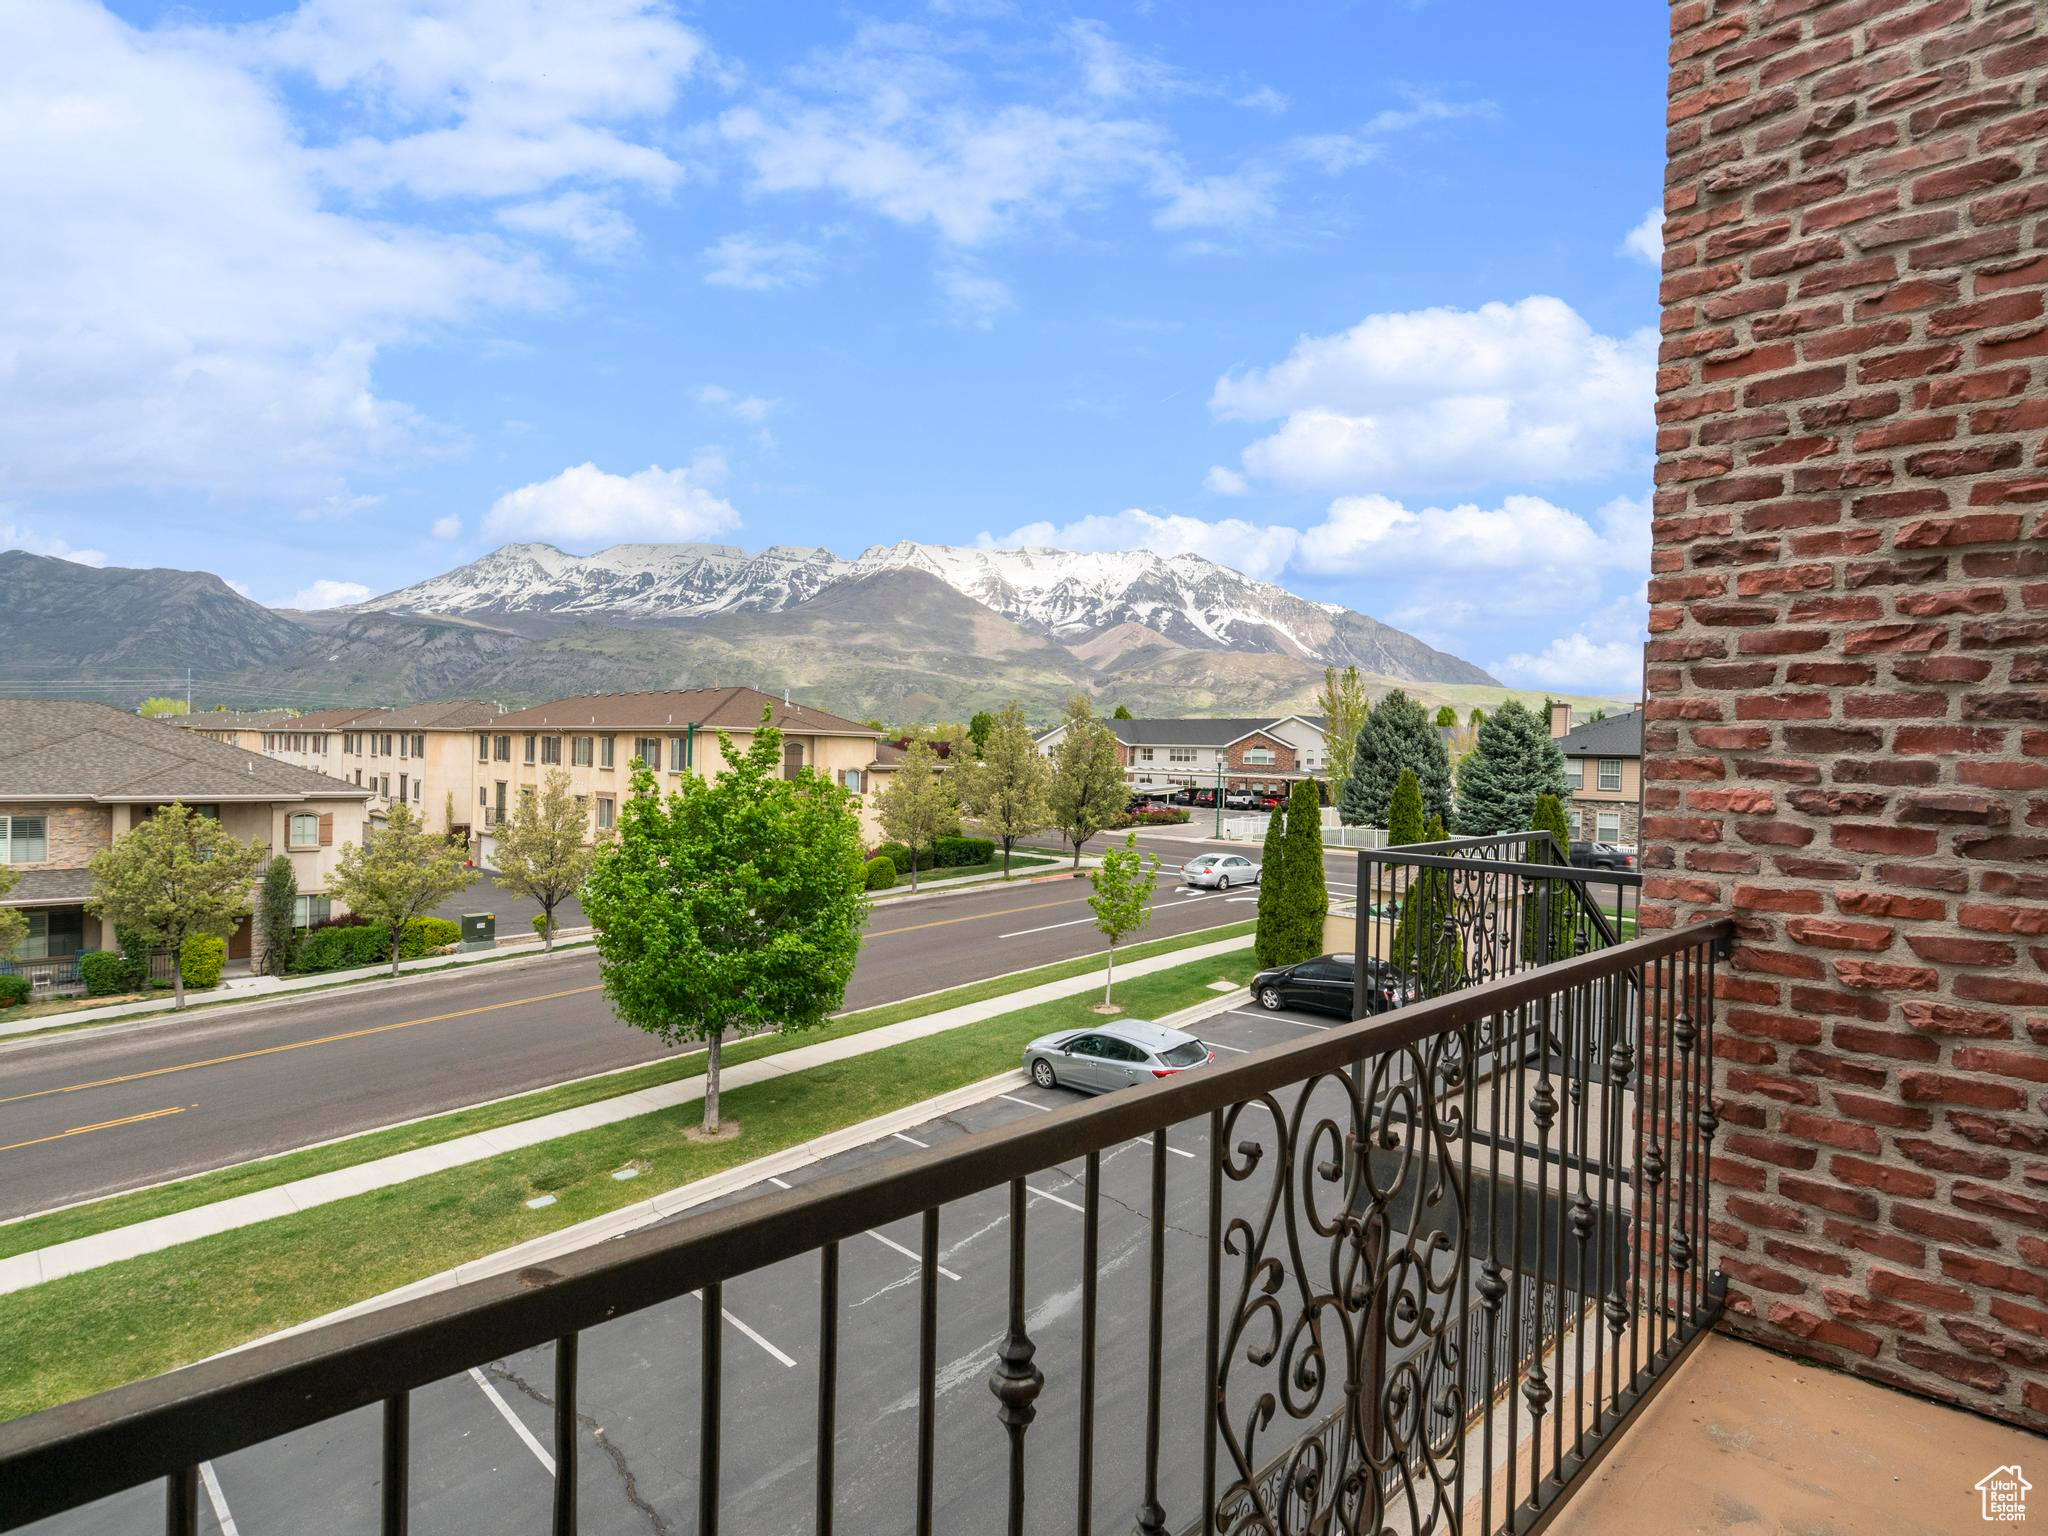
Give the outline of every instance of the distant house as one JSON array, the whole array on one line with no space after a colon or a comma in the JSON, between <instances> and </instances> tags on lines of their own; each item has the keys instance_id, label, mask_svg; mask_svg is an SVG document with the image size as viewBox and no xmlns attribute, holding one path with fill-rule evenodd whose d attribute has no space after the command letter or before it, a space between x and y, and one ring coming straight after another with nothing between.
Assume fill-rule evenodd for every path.
<instances>
[{"instance_id":1,"label":"distant house","mask_svg":"<svg viewBox=\"0 0 2048 1536\"><path fill-rule=\"evenodd\" d=\"M1568 705L1554 704L1550 730L1564 755L1570 798L1568 813L1575 840L1636 845L1641 787L1642 717L1640 709L1571 727Z\"/></svg>"},{"instance_id":2,"label":"distant house","mask_svg":"<svg viewBox=\"0 0 2048 1536\"><path fill-rule=\"evenodd\" d=\"M1120 754L1133 794L1162 797L1184 790L1223 788L1225 793L1284 795L1298 779L1320 779L1329 768L1322 716L1284 715L1278 717L1102 719L1118 740ZM1064 723L1036 739L1041 752L1050 756L1069 728Z\"/></svg>"},{"instance_id":3,"label":"distant house","mask_svg":"<svg viewBox=\"0 0 2048 1536\"><path fill-rule=\"evenodd\" d=\"M9 961L43 984L69 980L63 964L87 949L111 947L113 938L84 906L92 891L87 867L94 855L158 808L174 801L219 820L225 829L243 839L257 838L293 859L300 892L298 918L302 925L331 915L326 885L342 845L362 842L369 793L331 777L231 746L202 732L168 730L163 723L87 702L0 699L0 861L19 877L0 902L27 912L29 935ZM253 917L244 919L227 943L230 963L250 960L260 943Z\"/></svg>"}]
</instances>

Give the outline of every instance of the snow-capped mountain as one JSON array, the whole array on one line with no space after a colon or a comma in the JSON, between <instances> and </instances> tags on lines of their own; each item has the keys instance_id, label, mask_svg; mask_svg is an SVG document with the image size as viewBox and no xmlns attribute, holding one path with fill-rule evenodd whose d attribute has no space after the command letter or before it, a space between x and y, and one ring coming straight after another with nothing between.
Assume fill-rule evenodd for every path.
<instances>
[{"instance_id":1,"label":"snow-capped mountain","mask_svg":"<svg viewBox=\"0 0 2048 1536\"><path fill-rule=\"evenodd\" d=\"M1340 605L1313 602L1197 555L1163 556L1150 551L1070 552L1047 548L983 549L904 542L871 548L849 562L823 549L777 547L754 553L723 545L619 545L582 558L539 543L510 544L468 565L359 605L357 612L392 611L462 615L520 614L650 621L701 619L723 614L781 612L835 587L896 569L924 573L1028 630L1074 646L1097 640L1122 648L1151 636L1184 649L1285 655L1419 681L1493 683L1482 669Z\"/></svg>"}]
</instances>

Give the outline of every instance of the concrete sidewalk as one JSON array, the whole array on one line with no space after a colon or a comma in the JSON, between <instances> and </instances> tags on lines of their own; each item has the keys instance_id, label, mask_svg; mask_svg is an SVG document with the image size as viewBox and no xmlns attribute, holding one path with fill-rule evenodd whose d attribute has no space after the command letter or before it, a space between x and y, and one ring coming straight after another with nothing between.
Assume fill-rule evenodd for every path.
<instances>
[{"instance_id":1,"label":"concrete sidewalk","mask_svg":"<svg viewBox=\"0 0 2048 1536\"><path fill-rule=\"evenodd\" d=\"M703 1095L702 1073L674 1082L472 1134L36 1250L0 1260L0 1294L254 1224L547 1141L696 1101ZM1049 1001L1088 993L1103 984L1104 970L1096 970L731 1066L722 1073L721 1088L736 1088L941 1033ZM1165 953L1119 966L1118 975L1127 979L1243 950L1252 942L1247 935Z\"/></svg>"}]
</instances>

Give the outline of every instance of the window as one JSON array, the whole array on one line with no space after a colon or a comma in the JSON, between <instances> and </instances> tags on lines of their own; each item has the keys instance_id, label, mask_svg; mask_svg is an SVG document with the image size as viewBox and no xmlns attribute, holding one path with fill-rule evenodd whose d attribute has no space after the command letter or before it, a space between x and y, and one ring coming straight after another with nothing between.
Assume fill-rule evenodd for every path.
<instances>
[{"instance_id":1,"label":"window","mask_svg":"<svg viewBox=\"0 0 2048 1536\"><path fill-rule=\"evenodd\" d=\"M412 797L415 804L421 803L423 799L423 778L415 778L413 785L413 793Z\"/></svg>"},{"instance_id":2,"label":"window","mask_svg":"<svg viewBox=\"0 0 2048 1536\"><path fill-rule=\"evenodd\" d=\"M398 800L403 801L409 800L409 777L406 773L402 773L398 776L399 782Z\"/></svg>"},{"instance_id":3,"label":"window","mask_svg":"<svg viewBox=\"0 0 2048 1536\"><path fill-rule=\"evenodd\" d=\"M523 762L528 765L534 764L536 760L536 735L532 733L525 733L523 740Z\"/></svg>"},{"instance_id":4,"label":"window","mask_svg":"<svg viewBox=\"0 0 2048 1536\"><path fill-rule=\"evenodd\" d=\"M1600 759L1598 765L1598 788L1603 791L1619 791L1622 786L1622 765L1620 759Z\"/></svg>"},{"instance_id":5,"label":"window","mask_svg":"<svg viewBox=\"0 0 2048 1536\"><path fill-rule=\"evenodd\" d=\"M329 737L322 732L314 737L316 755L327 756Z\"/></svg>"},{"instance_id":6,"label":"window","mask_svg":"<svg viewBox=\"0 0 2048 1536\"><path fill-rule=\"evenodd\" d=\"M791 780L796 778L805 765L805 752L803 742L785 741L783 752L783 778Z\"/></svg>"},{"instance_id":7,"label":"window","mask_svg":"<svg viewBox=\"0 0 2048 1536\"><path fill-rule=\"evenodd\" d=\"M549 736L542 739L541 746L541 760L543 764L559 765L561 761L561 737Z\"/></svg>"},{"instance_id":8,"label":"window","mask_svg":"<svg viewBox=\"0 0 2048 1536\"><path fill-rule=\"evenodd\" d=\"M381 775L378 782L378 793L388 799L390 795L390 779L388 775Z\"/></svg>"},{"instance_id":9,"label":"window","mask_svg":"<svg viewBox=\"0 0 2048 1536\"><path fill-rule=\"evenodd\" d=\"M615 802L611 797L601 796L596 798L596 824L600 831L612 829L614 823Z\"/></svg>"},{"instance_id":10,"label":"window","mask_svg":"<svg viewBox=\"0 0 2048 1536\"><path fill-rule=\"evenodd\" d=\"M31 909L25 914L28 920L27 932L15 954L19 959L61 959L78 955L83 947L83 911L75 909Z\"/></svg>"},{"instance_id":11,"label":"window","mask_svg":"<svg viewBox=\"0 0 2048 1536\"><path fill-rule=\"evenodd\" d=\"M1145 762L1153 762L1155 754L1153 747L1144 747L1137 750L1141 760Z\"/></svg>"},{"instance_id":12,"label":"window","mask_svg":"<svg viewBox=\"0 0 2048 1536\"><path fill-rule=\"evenodd\" d=\"M681 773L691 766L691 743L687 737L677 736L669 739L669 767L671 772Z\"/></svg>"},{"instance_id":13,"label":"window","mask_svg":"<svg viewBox=\"0 0 2048 1536\"><path fill-rule=\"evenodd\" d=\"M40 816L0 817L0 863L18 865L45 862L47 858L46 818Z\"/></svg>"},{"instance_id":14,"label":"window","mask_svg":"<svg viewBox=\"0 0 2048 1536\"><path fill-rule=\"evenodd\" d=\"M398 739L398 756L403 759L410 757L413 738L410 734L399 734Z\"/></svg>"},{"instance_id":15,"label":"window","mask_svg":"<svg viewBox=\"0 0 2048 1536\"><path fill-rule=\"evenodd\" d=\"M1597 819L1597 841L1613 843L1620 841L1620 812L1600 812Z\"/></svg>"},{"instance_id":16,"label":"window","mask_svg":"<svg viewBox=\"0 0 2048 1536\"><path fill-rule=\"evenodd\" d=\"M615 739L610 736L599 738L599 768L606 770L614 769Z\"/></svg>"},{"instance_id":17,"label":"window","mask_svg":"<svg viewBox=\"0 0 2048 1536\"><path fill-rule=\"evenodd\" d=\"M847 769L842 772L842 783L844 788L853 793L858 794L863 792L863 775L860 769Z\"/></svg>"},{"instance_id":18,"label":"window","mask_svg":"<svg viewBox=\"0 0 2048 1536\"><path fill-rule=\"evenodd\" d=\"M1271 747L1254 747L1245 748L1242 754L1244 764L1248 766L1273 766L1276 761L1276 754Z\"/></svg>"},{"instance_id":19,"label":"window","mask_svg":"<svg viewBox=\"0 0 2048 1536\"><path fill-rule=\"evenodd\" d=\"M288 819L288 846L293 849L311 849L319 846L319 817L312 813L294 813Z\"/></svg>"},{"instance_id":20,"label":"window","mask_svg":"<svg viewBox=\"0 0 2048 1536\"><path fill-rule=\"evenodd\" d=\"M587 736L579 736L572 739L571 762L574 767L589 767L593 765L594 757L594 738Z\"/></svg>"},{"instance_id":21,"label":"window","mask_svg":"<svg viewBox=\"0 0 2048 1536\"><path fill-rule=\"evenodd\" d=\"M484 762L489 760L489 735L480 732L478 738L479 753L478 762Z\"/></svg>"},{"instance_id":22,"label":"window","mask_svg":"<svg viewBox=\"0 0 2048 1536\"><path fill-rule=\"evenodd\" d=\"M293 922L295 928L305 930L316 924L328 921L332 914L332 903L329 897L316 895L301 895L295 898Z\"/></svg>"},{"instance_id":23,"label":"window","mask_svg":"<svg viewBox=\"0 0 2048 1536\"><path fill-rule=\"evenodd\" d=\"M634 738L633 755L643 761L650 770L659 771L661 764L661 741L657 738Z\"/></svg>"},{"instance_id":24,"label":"window","mask_svg":"<svg viewBox=\"0 0 2048 1536\"><path fill-rule=\"evenodd\" d=\"M494 737L493 757L496 761L505 762L510 762L510 736L506 734L499 734Z\"/></svg>"},{"instance_id":25,"label":"window","mask_svg":"<svg viewBox=\"0 0 2048 1536\"><path fill-rule=\"evenodd\" d=\"M1191 764L1197 760L1196 750L1192 747L1169 747L1168 752L1168 761L1172 763Z\"/></svg>"},{"instance_id":26,"label":"window","mask_svg":"<svg viewBox=\"0 0 2048 1536\"><path fill-rule=\"evenodd\" d=\"M1565 765L1567 785L1582 790L1585 786L1585 758L1567 758Z\"/></svg>"}]
</instances>

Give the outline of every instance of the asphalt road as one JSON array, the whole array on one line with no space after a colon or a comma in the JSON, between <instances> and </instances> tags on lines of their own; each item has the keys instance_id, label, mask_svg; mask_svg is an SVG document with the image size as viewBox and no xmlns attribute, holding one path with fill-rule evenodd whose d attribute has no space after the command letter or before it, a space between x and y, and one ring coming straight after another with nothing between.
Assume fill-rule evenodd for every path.
<instances>
[{"instance_id":1,"label":"asphalt road","mask_svg":"<svg viewBox=\"0 0 2048 1536\"><path fill-rule=\"evenodd\" d=\"M92 1030L0 1047L0 1218L43 1210L658 1058L669 1048L614 1018L599 988L594 958L585 950L209 1012L176 1020ZM1081 881L1055 876L876 910L845 1002L848 1009L875 1005L1100 950ZM1250 917L1253 892L1191 893L1163 872L1149 937L1171 936ZM1193 844L1154 842L1171 869L1201 850ZM1350 873L1332 858L1333 894L1348 895Z\"/></svg>"},{"instance_id":2,"label":"asphalt road","mask_svg":"<svg viewBox=\"0 0 2048 1536\"><path fill-rule=\"evenodd\" d=\"M606 1536L695 1530L701 1303L685 1298L586 1331L580 1343L578 1495L581 1529ZM756 1533L811 1531L818 1359L816 1258L806 1257L751 1274L725 1288L721 1504L726 1529ZM918 1225L912 1220L842 1243L836 1455L838 1529L869 1536L908 1531L912 1523L917 1415ZM412 1529L423 1532L544 1531L553 1491L552 1348L541 1348L419 1390L413 1399ZM936 1528L956 1536L1004 1529L1008 1444L986 1381L1005 1323L1009 1230L1007 1192L994 1189L941 1211ZM1129 1529L1143 1489L1151 1150L1133 1141L1102 1155L1094 1511L1098 1529ZM1077 1162L1027 1180L1027 1325L1047 1380L1027 1440L1028 1530L1071 1530L1077 1451L1082 1169ZM367 1409L226 1457L206 1468L200 1528L256 1536L372 1531L378 1518L379 1416ZM1169 1132L1162 1500L1172 1529L1182 1529L1199 1505L1208 1242L1206 1121ZM803 1171L796 1184L1073 1102L1065 1091L1024 1088ZM31 1528L45 1536L125 1536L161 1530L162 1492L152 1485ZM1224 1013L1201 1027L1222 1062L1334 1023L1308 1014ZM1268 1191L1258 1178L1226 1186L1225 1216L1257 1214ZM1243 1416L1263 1379L1234 1373L1233 1418ZM1266 1139L1252 1115L1232 1134ZM1225 1260L1226 1308L1237 1281L1234 1260Z\"/></svg>"}]
</instances>

